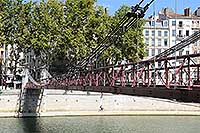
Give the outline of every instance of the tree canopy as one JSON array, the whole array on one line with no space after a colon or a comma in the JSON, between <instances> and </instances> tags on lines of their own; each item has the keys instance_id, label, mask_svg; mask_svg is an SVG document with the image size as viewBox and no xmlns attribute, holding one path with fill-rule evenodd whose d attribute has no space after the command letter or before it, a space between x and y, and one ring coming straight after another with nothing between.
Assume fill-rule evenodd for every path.
<instances>
[{"instance_id":1,"label":"tree canopy","mask_svg":"<svg viewBox=\"0 0 200 133\"><path fill-rule=\"evenodd\" d=\"M108 15L108 10L102 6L97 5L95 0L67 0L63 2L56 0L50 0L37 2L35 3L31 1L27 2L23 2L22 0L0 0L0 41L2 45L9 46L10 44L12 56L9 60L14 60L16 64L19 58L19 54L22 53L26 54L29 49L33 50L36 55L45 63L49 62L59 66L59 65L63 64L64 68L69 65L75 64L86 57L98 46L101 41L125 14L130 8L127 6L123 6L112 16ZM138 26L132 28L122 36L120 40L108 48L99 59L101 61L105 60L109 63L110 60L117 61L117 60L126 59L129 61L135 61L141 59L145 54L142 31L142 26L143 22L142 20L138 22Z\"/></svg>"}]
</instances>

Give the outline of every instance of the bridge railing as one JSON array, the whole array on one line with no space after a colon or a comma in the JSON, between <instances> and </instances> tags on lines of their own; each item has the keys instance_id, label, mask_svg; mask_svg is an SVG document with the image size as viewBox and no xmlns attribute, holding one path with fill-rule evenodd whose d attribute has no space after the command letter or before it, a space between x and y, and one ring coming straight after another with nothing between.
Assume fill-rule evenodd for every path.
<instances>
[{"instance_id":1,"label":"bridge railing","mask_svg":"<svg viewBox=\"0 0 200 133\"><path fill-rule=\"evenodd\" d=\"M200 80L199 82L200 76L199 71L200 63L196 61L200 57L200 53L198 54L193 54L174 57L165 57L154 60L143 61L136 63L123 64L115 66L110 66L102 67L95 69L90 68L90 70L81 71L77 74L72 77L63 77L60 79L49 79L44 86L44 82L40 84L39 83L35 84L36 82L28 83L26 87L29 88L34 88L43 87L51 89L61 88L65 88L69 86L116 86L140 87L146 88L151 87L163 87L167 89L172 89L176 88L181 89L186 89L190 90L195 89L200 89Z\"/></svg>"}]
</instances>

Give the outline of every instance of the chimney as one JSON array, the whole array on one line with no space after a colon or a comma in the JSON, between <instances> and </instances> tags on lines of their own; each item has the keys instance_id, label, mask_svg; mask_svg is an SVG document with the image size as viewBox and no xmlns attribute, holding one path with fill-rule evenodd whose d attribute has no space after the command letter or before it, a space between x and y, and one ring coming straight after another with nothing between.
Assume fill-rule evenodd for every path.
<instances>
[{"instance_id":1,"label":"chimney","mask_svg":"<svg viewBox=\"0 0 200 133\"><path fill-rule=\"evenodd\" d=\"M190 8L185 8L184 11L184 16L190 16Z\"/></svg>"},{"instance_id":2,"label":"chimney","mask_svg":"<svg viewBox=\"0 0 200 133\"><path fill-rule=\"evenodd\" d=\"M164 8L164 15L167 16L167 8Z\"/></svg>"}]
</instances>

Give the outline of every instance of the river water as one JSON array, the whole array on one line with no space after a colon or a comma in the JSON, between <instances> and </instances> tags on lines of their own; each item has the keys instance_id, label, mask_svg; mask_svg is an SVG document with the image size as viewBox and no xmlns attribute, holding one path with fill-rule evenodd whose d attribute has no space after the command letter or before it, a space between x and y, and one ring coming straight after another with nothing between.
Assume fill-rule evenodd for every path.
<instances>
[{"instance_id":1,"label":"river water","mask_svg":"<svg viewBox=\"0 0 200 133\"><path fill-rule=\"evenodd\" d=\"M32 133L36 132L41 133L135 133L191 133L200 133L200 116L85 116L83 117L54 117L32 118L0 118L0 133Z\"/></svg>"}]
</instances>

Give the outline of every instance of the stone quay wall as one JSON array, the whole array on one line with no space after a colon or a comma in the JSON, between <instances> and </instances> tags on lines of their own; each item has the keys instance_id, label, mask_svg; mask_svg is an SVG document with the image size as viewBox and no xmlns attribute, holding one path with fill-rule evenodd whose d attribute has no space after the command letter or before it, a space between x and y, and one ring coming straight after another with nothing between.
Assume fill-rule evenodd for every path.
<instances>
[{"instance_id":1,"label":"stone quay wall","mask_svg":"<svg viewBox=\"0 0 200 133\"><path fill-rule=\"evenodd\" d=\"M7 90L0 94L0 117L16 117L31 116L29 117L36 116L65 116L88 115L200 115L200 103L188 103L178 102L174 100L161 99L148 97L142 97L121 95L117 95L102 93L88 92L76 91L54 90L48 90L46 89L42 90L36 89L34 90L25 90L20 96L20 90Z\"/></svg>"}]
</instances>

